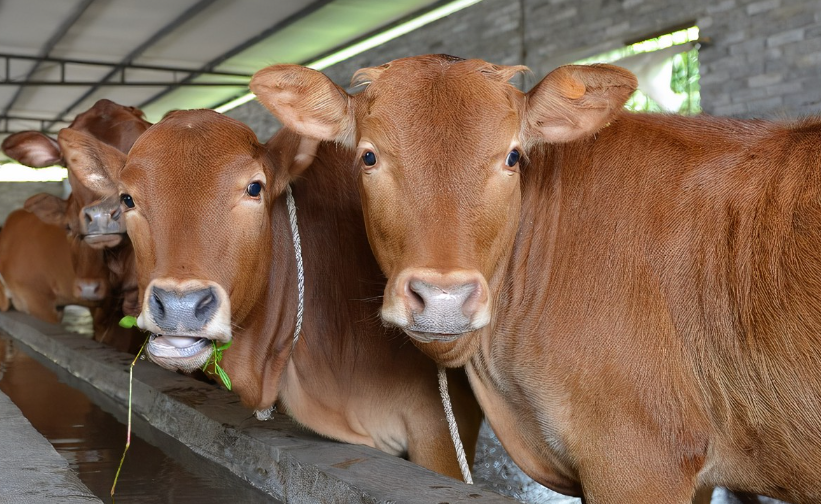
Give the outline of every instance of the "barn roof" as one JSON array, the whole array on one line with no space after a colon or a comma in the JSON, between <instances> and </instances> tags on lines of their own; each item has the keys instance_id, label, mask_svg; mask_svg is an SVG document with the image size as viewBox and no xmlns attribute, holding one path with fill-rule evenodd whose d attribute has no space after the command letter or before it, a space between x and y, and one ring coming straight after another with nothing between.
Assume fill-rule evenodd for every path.
<instances>
[{"instance_id":1,"label":"barn roof","mask_svg":"<svg viewBox=\"0 0 821 504\"><path fill-rule=\"evenodd\" d=\"M283 62L307 64L370 35L447 2L431 0L83 0L0 0L0 141L11 132L33 129L55 133L101 97L142 108L153 122L169 110L181 108L213 108L247 92L247 83L252 73L266 65Z\"/></svg>"}]
</instances>

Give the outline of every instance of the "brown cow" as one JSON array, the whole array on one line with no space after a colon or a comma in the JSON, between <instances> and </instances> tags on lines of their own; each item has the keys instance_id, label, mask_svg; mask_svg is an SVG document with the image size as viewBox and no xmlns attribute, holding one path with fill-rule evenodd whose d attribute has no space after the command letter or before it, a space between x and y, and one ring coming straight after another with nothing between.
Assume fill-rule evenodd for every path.
<instances>
[{"instance_id":1,"label":"brown cow","mask_svg":"<svg viewBox=\"0 0 821 504\"><path fill-rule=\"evenodd\" d=\"M790 124L711 118L621 113L622 105L635 87L634 76L614 66L560 67L525 94L506 82L523 68L430 54L360 71L355 80L368 86L353 97L316 71L293 66L276 66L259 72L252 82L252 89L283 123L308 137L358 146L358 176L369 239L387 279L382 319L405 330L427 354L446 366L465 365L474 391L494 430L517 463L531 476L553 489L598 503L686 503L699 488L720 485L802 503L821 502L821 175L821 124L816 120Z\"/></svg>"},{"instance_id":2,"label":"brown cow","mask_svg":"<svg viewBox=\"0 0 821 504\"><path fill-rule=\"evenodd\" d=\"M69 173L69 180L72 190L66 209L68 224L73 235L82 238L90 245L100 248L113 247L119 244L125 232L124 225L119 218L119 202L116 198L101 202L96 194L85 187ZM123 106L106 99L100 99L90 109L76 116L68 128L85 132L123 152L128 152L134 142L151 124L145 120L143 112L135 107ZM7 156L27 166L40 167L58 164L65 165L64 159L71 153L64 153L57 141L39 132L33 131L23 131L10 136L3 141L2 148ZM52 222L58 226L63 223Z\"/></svg>"},{"instance_id":3,"label":"brown cow","mask_svg":"<svg viewBox=\"0 0 821 504\"><path fill-rule=\"evenodd\" d=\"M394 330L384 328L376 315L384 279L368 247L355 181L349 174L351 152L324 144L314 158L299 156L306 145L314 151L317 145L284 130L264 146L244 124L208 110L174 112L146 132L126 156L71 129L60 132L60 144L73 149L69 164L83 182L103 193L119 189L137 261L138 281L143 302L139 326L156 334L146 349L154 362L171 369L194 370L206 364L212 355L212 342L232 342L221 363L245 405L261 412L277 403L294 418L322 435L347 442L368 445L395 455L406 454L413 462L457 478L460 474L438 393L435 365ZM456 411L471 461L482 415L463 375L451 374ZM294 343L298 301L296 261L284 191L292 180L305 270L305 315L300 338Z\"/></svg>"},{"instance_id":4,"label":"brown cow","mask_svg":"<svg viewBox=\"0 0 821 504\"><path fill-rule=\"evenodd\" d=\"M63 228L47 224L35 215L23 209L10 213L0 234L0 278L2 285L0 296L0 310L7 311L11 304L19 311L24 312L51 323L60 323L63 306L68 304L89 305L103 297L104 282L94 280L103 278L106 272L102 251L83 246L73 253ZM87 291L89 283L98 285L98 289L92 293Z\"/></svg>"},{"instance_id":5,"label":"brown cow","mask_svg":"<svg viewBox=\"0 0 821 504\"><path fill-rule=\"evenodd\" d=\"M137 316L139 309L131 243L125 235L125 222L120 217L119 198L100 199L98 195L83 185L69 171L69 180L72 190L63 212L39 213L50 223L67 227L74 248L80 247L83 242L92 247L105 249L105 259L109 269L110 294L95 311L95 339L111 344L121 350L135 352L144 338L136 332L120 328L116 323L125 314ZM134 107L124 106L104 99L76 117L68 128L86 132L123 152L128 152L136 139L152 124L145 120L142 111ZM65 164L71 153L63 150L59 142L39 132L25 131L8 137L3 144L3 150L10 157L25 165L38 167L56 164ZM57 198L53 196L40 203L52 208L61 204Z\"/></svg>"}]
</instances>

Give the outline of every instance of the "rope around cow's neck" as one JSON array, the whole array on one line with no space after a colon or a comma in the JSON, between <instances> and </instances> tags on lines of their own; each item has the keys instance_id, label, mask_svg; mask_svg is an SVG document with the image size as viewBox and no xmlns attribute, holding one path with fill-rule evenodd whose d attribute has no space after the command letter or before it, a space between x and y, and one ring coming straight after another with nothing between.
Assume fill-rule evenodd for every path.
<instances>
[{"instance_id":1,"label":"rope around cow's neck","mask_svg":"<svg viewBox=\"0 0 821 504\"><path fill-rule=\"evenodd\" d=\"M290 184L286 186L286 202L294 248L297 270L297 283L298 299L296 323L292 344L292 353L300 336L303 319L304 307L304 269L301 248L301 243L298 226L295 203ZM471 473L467 463L466 456L459 434L449 395L445 368L440 366L438 370L439 389L448 423L450 433L457 455L457 459L464 479L467 484L473 484ZM254 411L258 420L268 420L272 416L275 406L262 411Z\"/></svg>"},{"instance_id":2,"label":"rope around cow's neck","mask_svg":"<svg viewBox=\"0 0 821 504\"><path fill-rule=\"evenodd\" d=\"M295 203L290 184L286 186L286 202L288 213L295 254L297 273L297 287L298 299L296 319L296 324L291 347L291 352L293 352L299 338L301 331L303 319L304 305L304 269L301 248L301 243L298 226ZM256 418L261 421L268 420L271 418L275 409L275 404L267 409L254 411Z\"/></svg>"},{"instance_id":3,"label":"rope around cow's neck","mask_svg":"<svg viewBox=\"0 0 821 504\"><path fill-rule=\"evenodd\" d=\"M466 458L465 450L461 441L452 407L448 390L446 371L445 367L439 366L438 371L439 389L448 424L451 437L457 454L457 458L464 481L468 484L474 484Z\"/></svg>"},{"instance_id":4,"label":"rope around cow's neck","mask_svg":"<svg viewBox=\"0 0 821 504\"><path fill-rule=\"evenodd\" d=\"M292 345L292 352L295 347L300 335L303 321L304 301L304 271L300 237L299 232L296 213L296 208L290 184L286 186L286 201L295 254L297 271L297 282L298 300L296 320L296 325Z\"/></svg>"}]
</instances>

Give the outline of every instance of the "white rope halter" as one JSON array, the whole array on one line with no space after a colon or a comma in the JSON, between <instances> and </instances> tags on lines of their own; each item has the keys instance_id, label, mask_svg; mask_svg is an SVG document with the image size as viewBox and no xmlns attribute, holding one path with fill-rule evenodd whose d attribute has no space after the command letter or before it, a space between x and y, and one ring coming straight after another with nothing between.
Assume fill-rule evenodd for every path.
<instances>
[{"instance_id":1,"label":"white rope halter","mask_svg":"<svg viewBox=\"0 0 821 504\"><path fill-rule=\"evenodd\" d=\"M300 335L303 321L304 303L304 269L295 203L292 193L292 189L289 183L286 187L286 202L295 254L297 271L297 285L298 301L296 319L296 325L292 342L291 351L293 352ZM272 416L275 410L275 405L273 405L265 410L257 410L254 412L257 419L261 421L269 420Z\"/></svg>"},{"instance_id":2,"label":"white rope halter","mask_svg":"<svg viewBox=\"0 0 821 504\"><path fill-rule=\"evenodd\" d=\"M297 282L298 300L296 321L296 325L292 345L292 352L298 340L301 332L303 319L304 303L304 271L300 237L298 227L295 202L292 194L292 190L290 184L286 186L286 201L295 254L297 270Z\"/></svg>"},{"instance_id":3,"label":"white rope halter","mask_svg":"<svg viewBox=\"0 0 821 504\"><path fill-rule=\"evenodd\" d=\"M468 484L473 484L473 482L469 467L467 463L466 456L463 445L461 441L452 407L448 390L446 371L445 367L439 366L438 370L439 388L442 401L448 423L450 434L457 454L457 458L464 481Z\"/></svg>"},{"instance_id":4,"label":"white rope halter","mask_svg":"<svg viewBox=\"0 0 821 504\"><path fill-rule=\"evenodd\" d=\"M296 323L292 344L292 353L300 336L302 326L304 309L304 269L296 211L296 207L290 184L286 186L286 202L294 248L297 270L297 283L298 299ZM456 451L459 465L464 479L467 484L473 484L472 477L468 466L464 449L458 430L449 395L445 368L439 366L438 371L439 387L451 437ZM270 408L260 411L255 411L256 418L261 421L268 420L272 417L275 408L274 404Z\"/></svg>"}]
</instances>

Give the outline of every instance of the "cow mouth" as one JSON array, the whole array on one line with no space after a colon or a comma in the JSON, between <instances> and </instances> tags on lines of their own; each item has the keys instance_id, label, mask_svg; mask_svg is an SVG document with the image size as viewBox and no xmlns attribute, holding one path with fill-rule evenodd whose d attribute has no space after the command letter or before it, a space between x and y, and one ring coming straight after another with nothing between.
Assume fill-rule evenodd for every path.
<instances>
[{"instance_id":1,"label":"cow mouth","mask_svg":"<svg viewBox=\"0 0 821 504\"><path fill-rule=\"evenodd\" d=\"M146 349L150 359L157 364L167 369L189 372L202 367L209 359L213 351L212 341L208 338L192 336L152 334L149 339Z\"/></svg>"},{"instance_id":2,"label":"cow mouth","mask_svg":"<svg viewBox=\"0 0 821 504\"><path fill-rule=\"evenodd\" d=\"M122 242L123 238L123 234L88 234L90 235L85 235L84 240L90 247L97 249L108 248L116 246Z\"/></svg>"},{"instance_id":3,"label":"cow mouth","mask_svg":"<svg viewBox=\"0 0 821 504\"><path fill-rule=\"evenodd\" d=\"M422 343L445 342L451 342L455 341L461 337L464 333L448 333L428 332L404 329L404 332L413 339Z\"/></svg>"}]
</instances>

